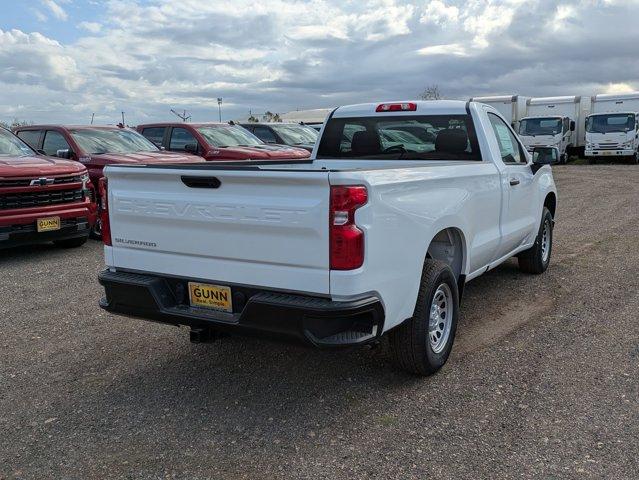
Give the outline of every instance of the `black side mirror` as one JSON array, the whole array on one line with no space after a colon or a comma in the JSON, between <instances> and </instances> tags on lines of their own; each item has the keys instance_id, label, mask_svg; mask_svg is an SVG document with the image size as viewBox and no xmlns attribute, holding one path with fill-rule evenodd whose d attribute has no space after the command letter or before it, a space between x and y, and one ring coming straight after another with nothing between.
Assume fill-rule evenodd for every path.
<instances>
[{"instance_id":1,"label":"black side mirror","mask_svg":"<svg viewBox=\"0 0 639 480\"><path fill-rule=\"evenodd\" d=\"M73 152L69 149L60 149L56 151L56 157L64 159L71 159L73 155Z\"/></svg>"},{"instance_id":2,"label":"black side mirror","mask_svg":"<svg viewBox=\"0 0 639 480\"><path fill-rule=\"evenodd\" d=\"M36 152L41 155L47 155L45 151L41 149L37 149Z\"/></svg>"},{"instance_id":3,"label":"black side mirror","mask_svg":"<svg viewBox=\"0 0 639 480\"><path fill-rule=\"evenodd\" d=\"M570 130L571 132L575 131L576 127L576 124L574 120L571 120L570 123Z\"/></svg>"},{"instance_id":4,"label":"black side mirror","mask_svg":"<svg viewBox=\"0 0 639 480\"><path fill-rule=\"evenodd\" d=\"M558 148L554 147L535 147L532 153L533 161L532 168L534 174L541 168L546 165L551 165L559 162L560 158L560 154Z\"/></svg>"},{"instance_id":5,"label":"black side mirror","mask_svg":"<svg viewBox=\"0 0 639 480\"><path fill-rule=\"evenodd\" d=\"M198 145L196 144L188 144L184 145L184 150L189 153L196 154L198 153Z\"/></svg>"}]
</instances>

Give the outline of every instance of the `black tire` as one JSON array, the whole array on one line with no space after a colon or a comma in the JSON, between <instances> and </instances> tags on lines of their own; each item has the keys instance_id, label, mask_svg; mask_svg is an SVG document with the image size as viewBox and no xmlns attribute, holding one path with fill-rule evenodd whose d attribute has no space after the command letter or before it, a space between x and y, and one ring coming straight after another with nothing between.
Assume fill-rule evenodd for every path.
<instances>
[{"instance_id":1,"label":"black tire","mask_svg":"<svg viewBox=\"0 0 639 480\"><path fill-rule=\"evenodd\" d=\"M88 240L88 236L89 235L85 236L74 238L63 240L57 240L52 243L61 248L76 248L81 246L85 244Z\"/></svg>"},{"instance_id":2,"label":"black tire","mask_svg":"<svg viewBox=\"0 0 639 480\"><path fill-rule=\"evenodd\" d=\"M597 158L595 157L588 157L588 163L589 165L593 165L597 163Z\"/></svg>"},{"instance_id":3,"label":"black tire","mask_svg":"<svg viewBox=\"0 0 639 480\"><path fill-rule=\"evenodd\" d=\"M423 268L420 286L413 316L398 327L389 332L389 344L391 357L398 367L408 372L420 375L430 375L436 372L446 363L453 345L457 326L459 307L459 297L458 288L455 277L450 267L444 262L426 259ZM446 285L451 298L452 315L448 315L450 322L447 339L435 351L432 346L429 329L431 314L431 308L435 294L440 295L442 285Z\"/></svg>"},{"instance_id":4,"label":"black tire","mask_svg":"<svg viewBox=\"0 0 639 480\"><path fill-rule=\"evenodd\" d=\"M538 233L534 243L532 247L518 255L518 262L520 270L526 273L535 274L541 274L549 267L552 250L553 232L553 220L552 215L548 209L544 207ZM546 226L549 239L547 246L547 256L544 251L544 227Z\"/></svg>"},{"instance_id":5,"label":"black tire","mask_svg":"<svg viewBox=\"0 0 639 480\"><path fill-rule=\"evenodd\" d=\"M101 225L101 219L98 217L90 231L90 238L91 238L95 240L102 240Z\"/></svg>"},{"instance_id":6,"label":"black tire","mask_svg":"<svg viewBox=\"0 0 639 480\"><path fill-rule=\"evenodd\" d=\"M565 153L561 155L560 154L560 159L559 163L561 164L565 164L567 163L568 155L569 154Z\"/></svg>"}]
</instances>

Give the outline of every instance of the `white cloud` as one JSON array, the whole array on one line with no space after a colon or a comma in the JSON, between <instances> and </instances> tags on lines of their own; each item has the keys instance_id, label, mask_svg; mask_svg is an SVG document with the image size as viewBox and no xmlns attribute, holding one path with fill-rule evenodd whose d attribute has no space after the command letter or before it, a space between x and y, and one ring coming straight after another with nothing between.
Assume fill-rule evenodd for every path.
<instances>
[{"instance_id":1,"label":"white cloud","mask_svg":"<svg viewBox=\"0 0 639 480\"><path fill-rule=\"evenodd\" d=\"M78 27L91 33L96 34L100 32L102 28L102 24L101 24L97 22L93 22L83 21L78 24Z\"/></svg>"},{"instance_id":2,"label":"white cloud","mask_svg":"<svg viewBox=\"0 0 639 480\"><path fill-rule=\"evenodd\" d=\"M68 18L66 11L57 3L53 0L40 0L43 5L49 10L54 17L60 20L66 21Z\"/></svg>"},{"instance_id":3,"label":"white cloud","mask_svg":"<svg viewBox=\"0 0 639 480\"><path fill-rule=\"evenodd\" d=\"M433 0L426 5L420 18L420 23L427 24L427 23L444 24L444 25L452 22L456 22L459 18L460 14L459 8L454 5L449 5L439 0Z\"/></svg>"},{"instance_id":4,"label":"white cloud","mask_svg":"<svg viewBox=\"0 0 639 480\"><path fill-rule=\"evenodd\" d=\"M418 54L426 56L431 55L448 55L465 56L469 54L465 47L460 44L455 43L451 44L434 45L422 48L417 50Z\"/></svg>"}]
</instances>

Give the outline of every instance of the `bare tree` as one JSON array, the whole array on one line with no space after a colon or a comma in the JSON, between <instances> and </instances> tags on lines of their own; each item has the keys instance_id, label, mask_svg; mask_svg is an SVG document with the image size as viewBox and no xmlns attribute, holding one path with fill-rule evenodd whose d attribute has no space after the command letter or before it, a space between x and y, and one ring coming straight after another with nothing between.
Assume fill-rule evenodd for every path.
<instances>
[{"instance_id":1,"label":"bare tree","mask_svg":"<svg viewBox=\"0 0 639 480\"><path fill-rule=\"evenodd\" d=\"M439 86L435 84L427 86L420 96L421 100L438 100L442 99L442 95L440 91Z\"/></svg>"},{"instance_id":2,"label":"bare tree","mask_svg":"<svg viewBox=\"0 0 639 480\"><path fill-rule=\"evenodd\" d=\"M33 125L33 121L23 121L16 118L14 118L11 123L4 122L0 121L0 125L5 128L12 130L17 127Z\"/></svg>"}]
</instances>

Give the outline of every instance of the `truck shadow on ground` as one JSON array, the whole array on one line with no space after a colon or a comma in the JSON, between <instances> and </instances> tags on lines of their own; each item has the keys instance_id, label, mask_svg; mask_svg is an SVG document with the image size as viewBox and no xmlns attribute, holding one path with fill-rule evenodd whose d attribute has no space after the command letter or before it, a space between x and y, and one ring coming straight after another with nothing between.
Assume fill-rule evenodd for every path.
<instances>
[{"instance_id":1,"label":"truck shadow on ground","mask_svg":"<svg viewBox=\"0 0 639 480\"><path fill-rule=\"evenodd\" d=\"M431 389L435 391L458 375L455 368L469 353L496 341L521 324L540 314L540 308L531 308L529 317L511 310L521 307L521 294L530 302L531 287L539 278L522 275L513 261L468 284L456 344L450 363L438 374L428 378L417 377L397 370L388 359L383 345L376 349L362 348L343 351L319 351L298 346L240 337L225 337L214 344L189 344L185 330L177 331L166 327L169 342L159 342L152 348L140 341L140 349L131 348L112 364L106 375L86 379L95 382L91 399L78 399L91 405L96 418L101 418L105 409L117 413L121 420L144 431L150 429L169 429L173 436L206 432L238 439L244 435L285 435L289 438L306 438L308 432L327 427L333 418L360 418L373 412L384 412L384 405L391 405L416 392ZM378 421L384 415L372 413L371 423ZM487 337L479 333L486 329L492 330Z\"/></svg>"}]
</instances>

